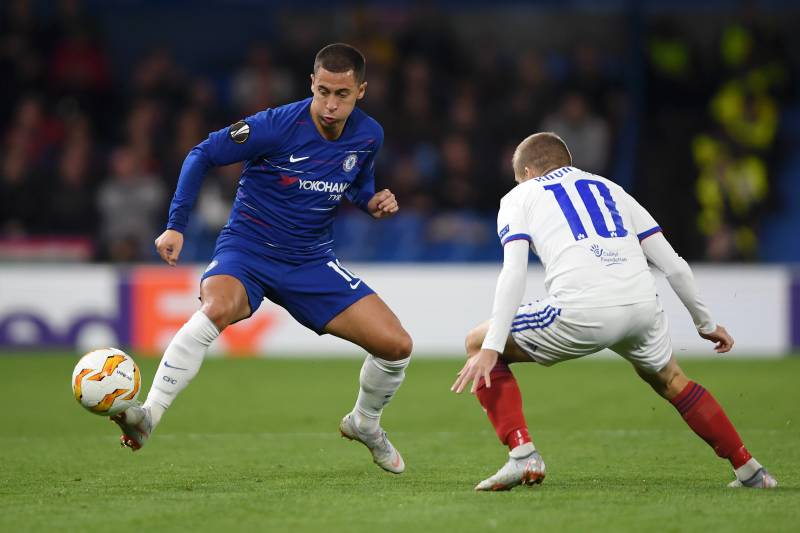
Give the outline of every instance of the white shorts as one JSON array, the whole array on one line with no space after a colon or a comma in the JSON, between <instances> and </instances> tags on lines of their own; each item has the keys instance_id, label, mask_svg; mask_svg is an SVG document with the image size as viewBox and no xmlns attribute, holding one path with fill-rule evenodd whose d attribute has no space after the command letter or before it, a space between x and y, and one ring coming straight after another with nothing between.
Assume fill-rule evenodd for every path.
<instances>
[{"instance_id":1,"label":"white shorts","mask_svg":"<svg viewBox=\"0 0 800 533\"><path fill-rule=\"evenodd\" d=\"M665 367L673 353L668 332L668 324L666 315L658 300L613 307L558 309L547 299L521 306L512 324L511 335L516 344L535 361L546 366L567 360L579 358L609 348L643 371L655 373Z\"/></svg>"}]
</instances>

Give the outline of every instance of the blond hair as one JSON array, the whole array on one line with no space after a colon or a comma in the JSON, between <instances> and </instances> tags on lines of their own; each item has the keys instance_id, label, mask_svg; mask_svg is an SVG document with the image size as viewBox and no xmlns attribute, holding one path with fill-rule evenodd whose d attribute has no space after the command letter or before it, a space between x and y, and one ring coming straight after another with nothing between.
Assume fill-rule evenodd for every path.
<instances>
[{"instance_id":1,"label":"blond hair","mask_svg":"<svg viewBox=\"0 0 800 533\"><path fill-rule=\"evenodd\" d=\"M556 134L552 132L540 132L525 138L517 147L512 158L512 164L515 175L520 176L524 175L524 170L527 166L536 176L542 175L551 170L572 164L572 156L564 141Z\"/></svg>"}]
</instances>

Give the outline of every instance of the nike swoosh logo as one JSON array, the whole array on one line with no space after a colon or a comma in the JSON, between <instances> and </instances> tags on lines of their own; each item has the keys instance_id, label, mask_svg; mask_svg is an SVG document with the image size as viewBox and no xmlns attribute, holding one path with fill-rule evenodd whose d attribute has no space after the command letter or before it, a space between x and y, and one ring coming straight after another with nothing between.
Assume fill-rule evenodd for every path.
<instances>
[{"instance_id":1,"label":"nike swoosh logo","mask_svg":"<svg viewBox=\"0 0 800 533\"><path fill-rule=\"evenodd\" d=\"M362 280L358 280L358 281L349 285L352 290L356 289L362 282Z\"/></svg>"},{"instance_id":2,"label":"nike swoosh logo","mask_svg":"<svg viewBox=\"0 0 800 533\"><path fill-rule=\"evenodd\" d=\"M165 367L179 370L187 371L189 369L183 368L182 368L170 365L167 361L164 361L164 365Z\"/></svg>"},{"instance_id":3,"label":"nike swoosh logo","mask_svg":"<svg viewBox=\"0 0 800 533\"><path fill-rule=\"evenodd\" d=\"M296 158L291 154L289 160L292 164L293 163L309 159L310 156L300 157Z\"/></svg>"}]
</instances>

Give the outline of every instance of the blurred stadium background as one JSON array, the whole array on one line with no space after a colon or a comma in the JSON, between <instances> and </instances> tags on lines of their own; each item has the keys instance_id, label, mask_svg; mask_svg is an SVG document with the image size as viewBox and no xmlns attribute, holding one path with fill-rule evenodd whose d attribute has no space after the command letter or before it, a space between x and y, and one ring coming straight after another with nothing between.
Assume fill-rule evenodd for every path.
<instances>
[{"instance_id":1,"label":"blurred stadium background","mask_svg":"<svg viewBox=\"0 0 800 533\"><path fill-rule=\"evenodd\" d=\"M554 2L305 2L303 6L251 0L181 2L177 0L6 0L0 24L0 338L0 350L81 349L107 343L156 354L194 308L198 270L209 260L217 233L225 221L241 168L236 164L209 173L187 233L181 269L159 267L152 243L162 227L185 153L209 133L264 108L306 97L314 53L327 42L347 41L361 48L368 59L366 110L384 125L387 140L378 162L378 186L391 188L401 200L400 215L378 223L344 204L336 225L338 255L384 295L414 336L419 353L459 354L463 332L488 313L501 253L493 228L498 200L513 185L509 159L516 142L534 130L553 130L574 150L576 166L610 177L628 189L653 213L680 254L697 265L702 290L748 354L786 354L800 343L800 278L790 266L800 259L800 94L798 84L800 6L796 2L664 1ZM274 306L265 306L252 320L232 328L218 344L219 354L351 353L355 350L304 331ZM677 300L669 302L677 348L689 352L703 350ZM532 267L529 295L542 296L541 271Z\"/></svg>"}]
</instances>

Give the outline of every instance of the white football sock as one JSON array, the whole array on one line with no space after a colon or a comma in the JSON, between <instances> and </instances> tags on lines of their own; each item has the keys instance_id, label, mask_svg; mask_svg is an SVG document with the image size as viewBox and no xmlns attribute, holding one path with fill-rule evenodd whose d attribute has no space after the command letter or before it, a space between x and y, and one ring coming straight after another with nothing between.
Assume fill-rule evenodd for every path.
<instances>
[{"instance_id":1,"label":"white football sock","mask_svg":"<svg viewBox=\"0 0 800 533\"><path fill-rule=\"evenodd\" d=\"M756 459L751 457L745 464L740 467L735 469L735 473L737 478L741 481L745 481L749 479L755 475L762 466Z\"/></svg>"},{"instance_id":2,"label":"white football sock","mask_svg":"<svg viewBox=\"0 0 800 533\"><path fill-rule=\"evenodd\" d=\"M158 424L164 412L170 405L175 398L190 382L198 372L208 348L213 341L220 333L217 328L202 311L197 311L192 316L181 328L173 338L165 351L155 376L152 386L144 403L144 407L150 410L153 428Z\"/></svg>"},{"instance_id":3,"label":"white football sock","mask_svg":"<svg viewBox=\"0 0 800 533\"><path fill-rule=\"evenodd\" d=\"M519 445L509 452L509 457L516 459L520 459L528 456L536 450L534 444L531 442Z\"/></svg>"},{"instance_id":4,"label":"white football sock","mask_svg":"<svg viewBox=\"0 0 800 533\"><path fill-rule=\"evenodd\" d=\"M353 411L355 415L354 420L357 428L360 432L371 433L377 431L384 406L389 402L405 378L405 370L410 361L410 357L401 360L393 361L385 360L368 355L364 362L360 374L360 388L357 400Z\"/></svg>"}]
</instances>

